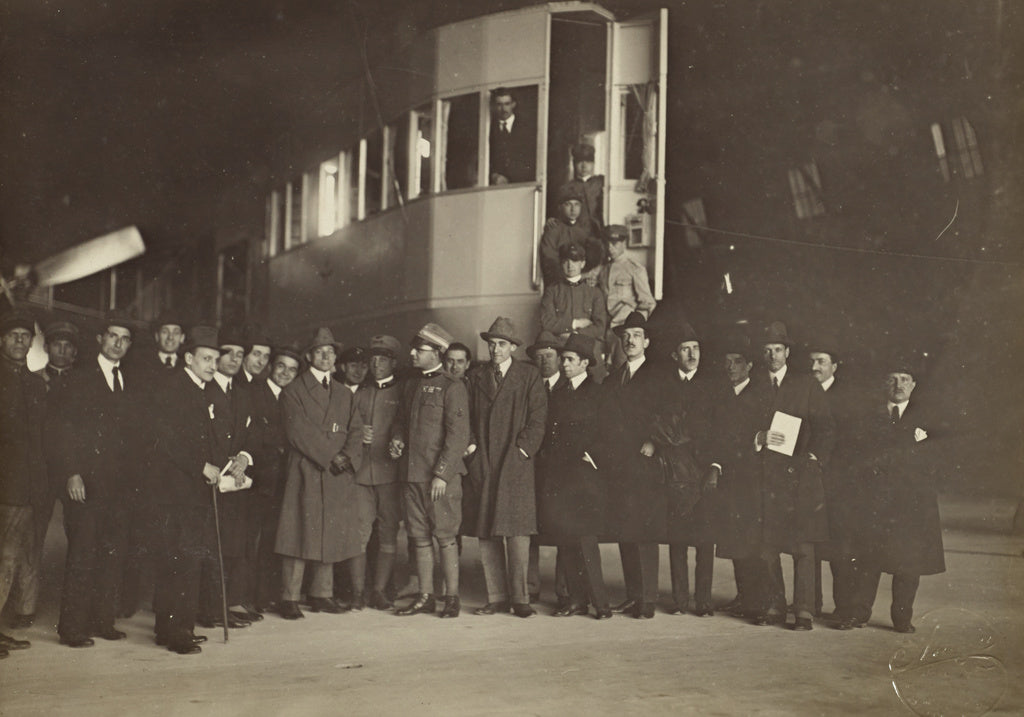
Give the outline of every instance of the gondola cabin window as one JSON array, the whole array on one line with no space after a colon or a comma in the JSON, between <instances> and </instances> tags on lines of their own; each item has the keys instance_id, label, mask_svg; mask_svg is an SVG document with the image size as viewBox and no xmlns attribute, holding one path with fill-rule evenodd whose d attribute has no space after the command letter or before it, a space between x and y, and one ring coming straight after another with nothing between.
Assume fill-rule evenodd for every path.
<instances>
[{"instance_id":1,"label":"gondola cabin window","mask_svg":"<svg viewBox=\"0 0 1024 717\"><path fill-rule=\"evenodd\" d=\"M442 99L440 116L442 145L440 155L444 164L441 174L441 191L461 189L477 186L479 175L479 111L480 101L477 93Z\"/></svg>"}]
</instances>

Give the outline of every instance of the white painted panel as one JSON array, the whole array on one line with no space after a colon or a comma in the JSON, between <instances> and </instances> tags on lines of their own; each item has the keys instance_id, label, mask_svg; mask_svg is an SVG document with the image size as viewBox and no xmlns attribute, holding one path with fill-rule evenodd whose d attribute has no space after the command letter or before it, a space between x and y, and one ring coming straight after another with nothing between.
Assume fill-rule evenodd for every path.
<instances>
[{"instance_id":1,"label":"white painted panel","mask_svg":"<svg viewBox=\"0 0 1024 717\"><path fill-rule=\"evenodd\" d=\"M642 21L633 23L621 23L614 25L612 84L629 84L649 81L655 73L657 25L654 21Z\"/></svg>"}]
</instances>

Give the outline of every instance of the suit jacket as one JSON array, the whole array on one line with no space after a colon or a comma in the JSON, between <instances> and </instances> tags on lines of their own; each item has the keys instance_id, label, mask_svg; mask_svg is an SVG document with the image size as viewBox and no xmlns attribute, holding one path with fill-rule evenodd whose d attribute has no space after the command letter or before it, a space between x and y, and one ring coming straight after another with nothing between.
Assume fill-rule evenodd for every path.
<instances>
[{"instance_id":1,"label":"suit jacket","mask_svg":"<svg viewBox=\"0 0 1024 717\"><path fill-rule=\"evenodd\" d=\"M605 395L602 423L602 462L610 467L609 486L618 496L609 506L608 525L612 537L624 542L666 542L665 477L662 464L657 458L644 457L640 452L641 446L654 435L657 422L657 412L662 405L664 387L657 370L648 358L627 383L623 385L623 378L629 363L624 363L607 377L602 385Z\"/></svg>"},{"instance_id":2,"label":"suit jacket","mask_svg":"<svg viewBox=\"0 0 1024 717\"><path fill-rule=\"evenodd\" d=\"M372 526L366 488L356 483L355 474L362 464L362 419L355 407L353 393L333 378L327 391L307 369L284 389L281 396L286 434L290 449L287 464L285 487L275 547L276 552L291 557L330 563L343 561L363 552ZM330 470L332 458L342 452L351 462L351 470L336 474Z\"/></svg>"},{"instance_id":3,"label":"suit jacket","mask_svg":"<svg viewBox=\"0 0 1024 717\"><path fill-rule=\"evenodd\" d=\"M547 397L539 371L533 364L513 360L501 383L496 383L491 363L479 366L470 373L470 412L472 440L478 447L468 462L469 478L463 494L463 533L477 537L532 535L536 533L535 459L544 436L547 410Z\"/></svg>"},{"instance_id":4,"label":"suit jacket","mask_svg":"<svg viewBox=\"0 0 1024 717\"><path fill-rule=\"evenodd\" d=\"M470 428L469 413L469 394L465 383L446 372L441 371L429 376L410 376L403 385L401 403L392 427L392 435L407 444L402 459L402 479L412 483L428 483L436 476L450 483L459 480L466 472L463 456L469 443Z\"/></svg>"},{"instance_id":5,"label":"suit jacket","mask_svg":"<svg viewBox=\"0 0 1024 717\"><path fill-rule=\"evenodd\" d=\"M55 434L50 460L51 475L58 495L65 496L67 479L74 474L80 474L85 485L86 502L100 501L123 502L134 492L144 472L141 466L141 396L145 388L136 377L124 373L122 392L113 393L97 360L93 360L72 372L52 407L50 424Z\"/></svg>"},{"instance_id":6,"label":"suit jacket","mask_svg":"<svg viewBox=\"0 0 1024 717\"><path fill-rule=\"evenodd\" d=\"M498 120L492 120L490 134L490 174L498 174L503 176L511 183L536 181L536 125L525 121L524 117L517 115L510 131L506 133L501 132Z\"/></svg>"},{"instance_id":7,"label":"suit jacket","mask_svg":"<svg viewBox=\"0 0 1024 717\"><path fill-rule=\"evenodd\" d=\"M192 509L212 507L211 493L203 475L205 463L216 464L212 434L211 404L205 390L197 386L185 370L172 372L163 383L156 387L152 408L152 439L149 443L153 457L149 469L150 482L147 495L156 506L172 506Z\"/></svg>"},{"instance_id":8,"label":"suit jacket","mask_svg":"<svg viewBox=\"0 0 1024 717\"><path fill-rule=\"evenodd\" d=\"M364 424L373 426L374 432L373 441L369 444L363 444L363 462L356 476L356 481L363 485L383 485L397 482L399 478L399 463L390 456L389 447L393 424L398 414L403 392L402 384L396 380L384 388L378 388L375 382L360 387L355 394L355 402Z\"/></svg>"},{"instance_id":9,"label":"suit jacket","mask_svg":"<svg viewBox=\"0 0 1024 717\"><path fill-rule=\"evenodd\" d=\"M280 398L276 398L265 380L252 382L250 390L252 423L250 430L250 452L253 456L254 465L250 470L254 483L253 490L264 496L280 499L284 483L285 462L288 444L284 428L283 413Z\"/></svg>"},{"instance_id":10,"label":"suit jacket","mask_svg":"<svg viewBox=\"0 0 1024 717\"><path fill-rule=\"evenodd\" d=\"M835 425L825 393L816 379L808 374L798 374L790 366L778 390L773 388L770 375L764 370L758 377L758 389L765 410L761 430L767 430L776 411L801 418L802 422L792 457L764 448L760 451L763 473L763 526L765 543L775 546L787 546L797 542L822 542L828 539L828 528L821 469L828 464L835 441ZM812 453L816 460L809 458Z\"/></svg>"},{"instance_id":11,"label":"suit jacket","mask_svg":"<svg viewBox=\"0 0 1024 717\"><path fill-rule=\"evenodd\" d=\"M884 401L877 401L869 414L860 449L865 488L860 518L861 531L855 547L855 554L871 566L893 574L924 575L945 572L943 544L934 473L928 462L930 451L934 450L936 435L931 418L916 401L910 400L898 424L893 425Z\"/></svg>"},{"instance_id":12,"label":"suit jacket","mask_svg":"<svg viewBox=\"0 0 1024 717\"><path fill-rule=\"evenodd\" d=\"M211 426L211 440L215 459L214 464L223 469L230 459L243 450L252 455L249 429L253 423L248 383L236 376L232 378L232 390L228 396L216 381L207 382L205 391L213 411ZM218 494L218 504L223 554L227 557L241 557L245 554L249 520L251 488L243 490ZM247 473L251 476L254 468L248 468Z\"/></svg>"}]
</instances>

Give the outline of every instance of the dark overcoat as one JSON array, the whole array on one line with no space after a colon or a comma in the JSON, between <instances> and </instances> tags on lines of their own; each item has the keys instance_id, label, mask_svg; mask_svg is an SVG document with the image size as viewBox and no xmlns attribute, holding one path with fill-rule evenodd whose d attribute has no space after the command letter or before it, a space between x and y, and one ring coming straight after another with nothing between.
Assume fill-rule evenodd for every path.
<instances>
[{"instance_id":1,"label":"dark overcoat","mask_svg":"<svg viewBox=\"0 0 1024 717\"><path fill-rule=\"evenodd\" d=\"M775 412L782 412L802 419L793 457L764 448L760 451L763 476L762 490L763 512L763 540L769 546L786 547L803 542L821 543L829 538L822 480L823 466L827 465L835 440L835 426L824 391L818 381L810 374L798 374L790 366L778 390L772 387L770 375L763 371L758 378L758 387L765 409L761 430L768 430Z\"/></svg>"},{"instance_id":2,"label":"dark overcoat","mask_svg":"<svg viewBox=\"0 0 1024 717\"><path fill-rule=\"evenodd\" d=\"M401 402L402 386L400 382L394 381L386 387L380 389L375 382L361 387L355 393L356 406L361 415L363 423L375 427L372 443L363 445L363 462L356 476L358 482L363 485L383 485L399 482L399 463L390 456L389 447L393 424Z\"/></svg>"},{"instance_id":3,"label":"dark overcoat","mask_svg":"<svg viewBox=\"0 0 1024 717\"><path fill-rule=\"evenodd\" d=\"M0 355L0 505L17 506L40 505L47 495L52 495L48 489L46 469L43 457L43 425L46 411L47 387L45 379Z\"/></svg>"},{"instance_id":4,"label":"dark overcoat","mask_svg":"<svg viewBox=\"0 0 1024 717\"><path fill-rule=\"evenodd\" d=\"M763 530L762 501L762 476L760 458L754 447L754 438L763 423L763 407L753 380L737 394L731 385L724 387L719 398L715 402L712 420L712 443L707 462L720 464L722 470L717 489L720 512L720 519L716 532L717 556L729 559L740 559L756 557L760 554Z\"/></svg>"},{"instance_id":5,"label":"dark overcoat","mask_svg":"<svg viewBox=\"0 0 1024 717\"><path fill-rule=\"evenodd\" d=\"M199 509L212 510L211 490L202 473L206 463L215 463L211 434L210 402L204 390L197 385L185 370L173 372L166 381L158 385L153 406L153 459L150 464L148 496L159 512L169 509L181 512Z\"/></svg>"},{"instance_id":6,"label":"dark overcoat","mask_svg":"<svg viewBox=\"0 0 1024 717\"><path fill-rule=\"evenodd\" d=\"M251 454L250 428L253 422L248 384L237 376L232 378L232 389L229 396L215 380L208 382L205 391L213 411L211 423L211 439L213 446L214 464L223 469L230 459L243 450ZM219 522L223 555L227 557L241 557L245 555L246 543L253 506L250 489L222 493L218 493ZM247 474L252 475L253 468L248 468Z\"/></svg>"},{"instance_id":7,"label":"dark overcoat","mask_svg":"<svg viewBox=\"0 0 1024 717\"><path fill-rule=\"evenodd\" d=\"M917 404L911 400L897 424L893 425L884 402L870 417L862 448L865 486L861 536L858 540L858 557L885 572L893 574L920 575L938 574L945 571L943 544L937 498L936 478L927 461L927 454L934 446L935 436L928 416L921 413Z\"/></svg>"},{"instance_id":8,"label":"dark overcoat","mask_svg":"<svg viewBox=\"0 0 1024 717\"><path fill-rule=\"evenodd\" d=\"M704 372L698 370L692 379L684 381L674 365L664 378L663 393L664 402L656 418L654 438L657 453L665 469L666 538L668 542L694 544L714 542L719 501L716 493L703 493L704 479L709 462L706 456L711 433L713 396L720 385L704 377Z\"/></svg>"},{"instance_id":9,"label":"dark overcoat","mask_svg":"<svg viewBox=\"0 0 1024 717\"><path fill-rule=\"evenodd\" d=\"M362 462L362 418L354 407L354 396L346 387L333 379L326 390L307 369L283 390L281 397L286 433L290 448L287 464L286 481L275 547L277 553L291 557L328 563L341 562L362 553L369 538L372 501L368 488L357 483L354 477ZM331 461L339 453L345 453L354 468L336 475L330 471Z\"/></svg>"},{"instance_id":10,"label":"dark overcoat","mask_svg":"<svg viewBox=\"0 0 1024 717\"><path fill-rule=\"evenodd\" d=\"M258 379L250 384L252 420L250 428L250 452L254 459L254 464L250 471L253 481L252 489L257 493L279 501L283 492L286 458L288 443L284 428L283 411L280 398L275 396L265 380Z\"/></svg>"},{"instance_id":11,"label":"dark overcoat","mask_svg":"<svg viewBox=\"0 0 1024 717\"><path fill-rule=\"evenodd\" d=\"M662 403L661 392L664 388L649 360L641 365L629 381L623 385L623 378L629 363L624 363L607 377L602 385L605 406L602 418L602 442L609 453L609 474L608 481L610 496L607 521L608 531L606 538L623 542L666 543L665 477L661 461L641 455L641 446L653 436L657 409Z\"/></svg>"},{"instance_id":12,"label":"dark overcoat","mask_svg":"<svg viewBox=\"0 0 1024 717\"><path fill-rule=\"evenodd\" d=\"M546 434L537 459L539 532L545 542L556 544L584 536L597 536L607 532L605 515L608 494L605 482L608 467L601 471L606 457L599 445L602 389L589 376L574 390L568 381L560 380L549 395ZM597 468L584 460L585 453L590 455Z\"/></svg>"},{"instance_id":13,"label":"dark overcoat","mask_svg":"<svg viewBox=\"0 0 1024 717\"><path fill-rule=\"evenodd\" d=\"M547 407L547 397L539 371L533 364L513 360L501 383L496 382L491 364L480 366L469 373L471 442L478 447L468 461L468 480L464 482L462 534L480 538L533 535L537 533L535 475L535 459L544 436Z\"/></svg>"}]
</instances>

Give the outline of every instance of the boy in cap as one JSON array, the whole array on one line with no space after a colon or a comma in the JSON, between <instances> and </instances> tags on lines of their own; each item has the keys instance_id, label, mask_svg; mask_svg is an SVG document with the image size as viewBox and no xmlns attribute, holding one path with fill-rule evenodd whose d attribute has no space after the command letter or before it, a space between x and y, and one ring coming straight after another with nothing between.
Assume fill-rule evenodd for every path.
<instances>
[{"instance_id":1,"label":"boy in cap","mask_svg":"<svg viewBox=\"0 0 1024 717\"><path fill-rule=\"evenodd\" d=\"M372 500L372 510L367 513L373 530L370 545L376 544L372 589L367 599L363 595L365 584L353 585L352 609L360 609L365 599L375 609L386 610L394 606L384 594L392 575L397 545L397 538L402 515L401 487L397 462L389 455L389 444L394 420L398 411L401 397L401 385L394 375L402 348L395 336L377 335L370 339L370 379L356 392L356 406L363 418L363 463L356 475L356 481L367 488ZM364 576L366 571L366 555L362 559ZM359 571L356 565L352 573Z\"/></svg>"},{"instance_id":2,"label":"boy in cap","mask_svg":"<svg viewBox=\"0 0 1024 717\"><path fill-rule=\"evenodd\" d=\"M415 544L415 558L421 592L410 605L397 611L398 616L435 612L435 600L431 592L434 565L433 540L437 540L445 585L444 605L441 618L456 618L460 613L459 584L459 556L456 538L462 519L462 476L467 472L463 460L469 441L470 432L468 394L465 384L442 369L441 357L454 338L438 324L428 323L412 338L410 355L415 373L410 376L402 388L402 402L391 429L390 453L393 458L402 458L403 476L403 500L408 531Z\"/></svg>"},{"instance_id":3,"label":"boy in cap","mask_svg":"<svg viewBox=\"0 0 1024 717\"><path fill-rule=\"evenodd\" d=\"M596 271L604 260L604 247L598 238L593 235L591 222L581 220L584 197L581 187L570 184L564 186L559 190L558 199L559 215L545 227L540 244L540 257L542 274L546 284L555 284L562 278L561 259L559 251L562 246L575 242L584 248L586 260L584 270L592 273L588 278L592 281L596 281Z\"/></svg>"},{"instance_id":4,"label":"boy in cap","mask_svg":"<svg viewBox=\"0 0 1024 717\"><path fill-rule=\"evenodd\" d=\"M582 275L586 260L585 251L580 244L572 242L559 248L563 279L557 283L546 285L541 305L541 328L565 340L573 333L581 333L603 342L607 323L607 314L604 296L600 289L587 283Z\"/></svg>"},{"instance_id":5,"label":"boy in cap","mask_svg":"<svg viewBox=\"0 0 1024 717\"><path fill-rule=\"evenodd\" d=\"M598 285L605 294L609 319L609 329L607 333L608 351L613 369L617 368L625 359L621 344L614 329L622 324L631 312L638 311L648 319L657 305L650 288L647 270L626 254L628 231L624 225L609 225L604 232L609 261L602 265L598 277Z\"/></svg>"}]
</instances>

